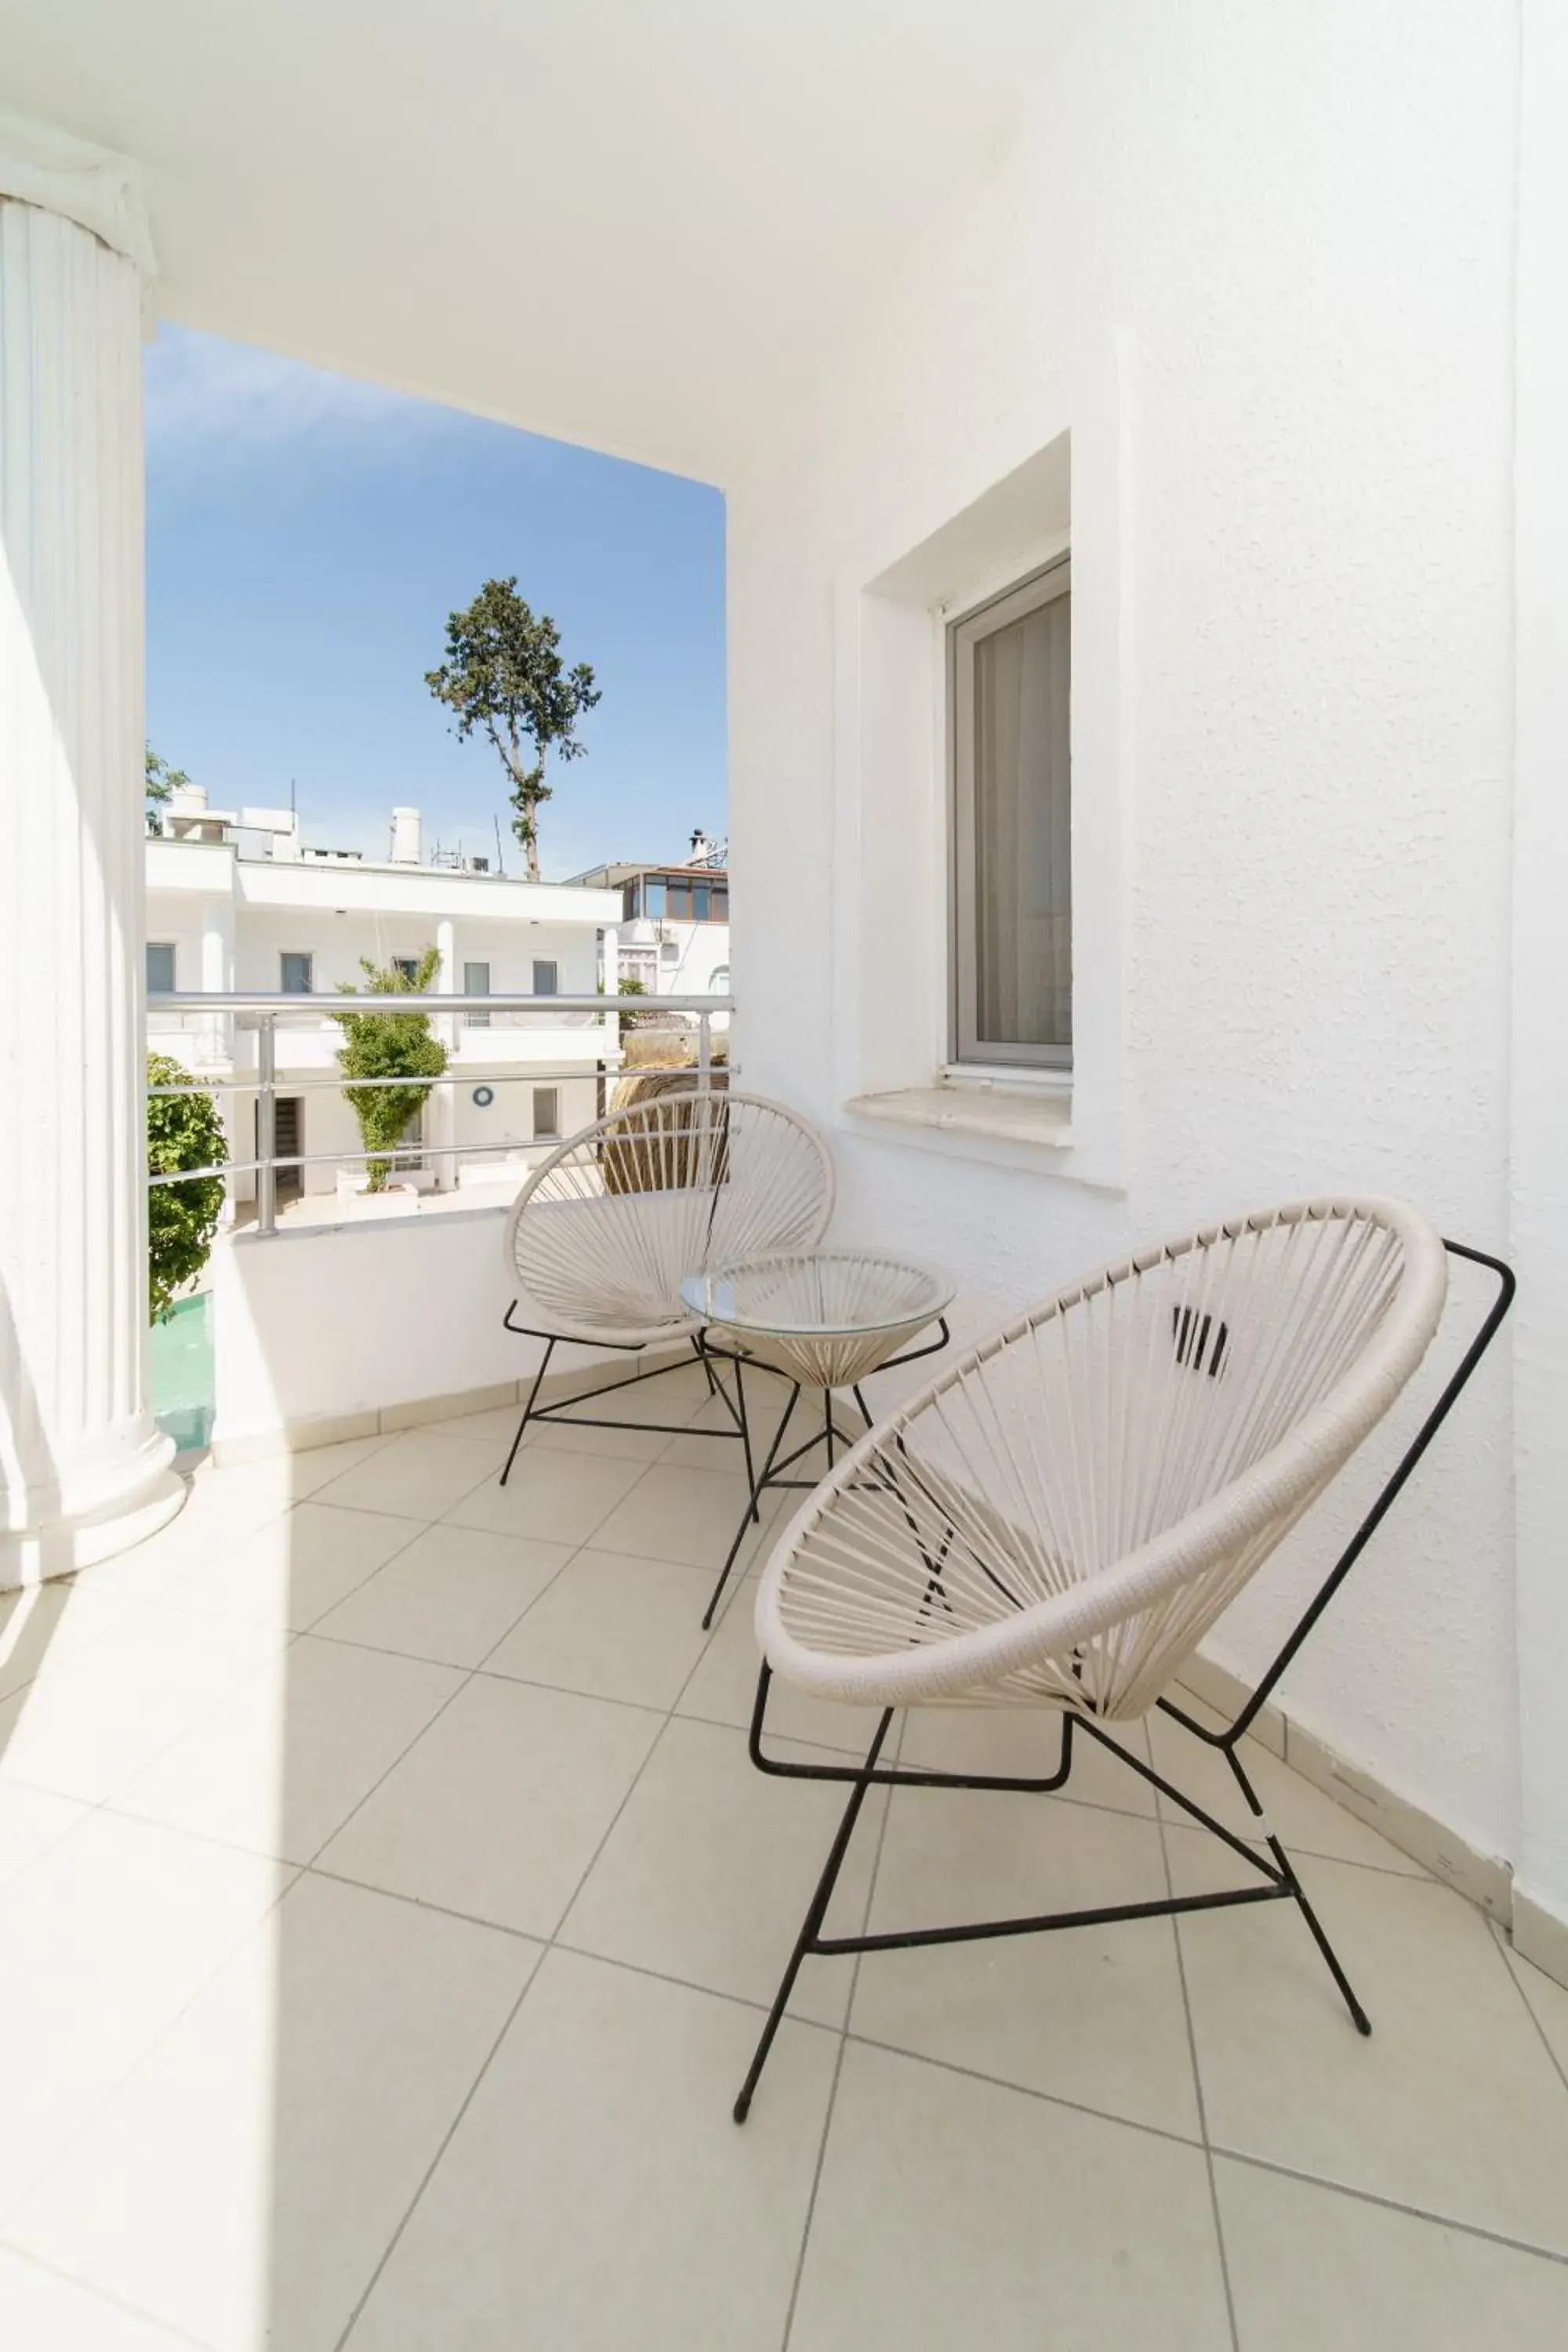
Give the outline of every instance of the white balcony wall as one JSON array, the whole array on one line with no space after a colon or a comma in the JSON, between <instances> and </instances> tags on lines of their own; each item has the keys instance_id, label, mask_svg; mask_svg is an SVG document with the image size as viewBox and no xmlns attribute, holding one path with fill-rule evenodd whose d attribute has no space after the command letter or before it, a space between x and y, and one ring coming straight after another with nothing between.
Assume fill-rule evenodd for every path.
<instances>
[{"instance_id":1,"label":"white balcony wall","mask_svg":"<svg viewBox=\"0 0 1568 2352\"><path fill-rule=\"evenodd\" d=\"M1267 8L1110 0L1078 14L1047 80L994 134L966 192L818 370L818 394L731 487L729 529L732 866L753 915L734 940L751 1084L810 1109L835 1131L845 1238L899 1245L955 1275L965 1335L1129 1244L1247 1203L1346 1185L1405 1194L1460 1239L1508 1247L1512 319L1517 16L1505 0L1288 0ZM1075 985L1080 1014L1069 1139L899 1129L846 1108L868 1089L932 1087L946 1053L941 611L1020 575L1069 537L1074 555ZM1291 1710L1343 1755L1489 1855L1519 1851L1507 1348L1500 1349L1285 1685ZM1419 1392L1215 1639L1222 1661L1259 1667L1392 1460L1485 1297L1467 1279Z\"/></svg>"}]
</instances>

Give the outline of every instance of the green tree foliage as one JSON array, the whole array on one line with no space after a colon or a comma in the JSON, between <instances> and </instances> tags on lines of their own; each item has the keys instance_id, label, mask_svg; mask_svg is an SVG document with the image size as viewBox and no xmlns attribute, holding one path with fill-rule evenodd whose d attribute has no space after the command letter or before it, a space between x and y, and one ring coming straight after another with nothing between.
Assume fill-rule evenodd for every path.
<instances>
[{"instance_id":1,"label":"green tree foliage","mask_svg":"<svg viewBox=\"0 0 1568 2352\"><path fill-rule=\"evenodd\" d=\"M526 853L529 879L539 881L537 809L552 793L544 781L546 760L552 750L563 762L582 756L586 748L575 736L578 719L602 698L591 666L579 663L568 672L561 660L559 630L549 615L536 615L517 593L516 578L489 580L468 608L448 614L446 662L425 676L432 695L454 712L454 731L464 740L478 727L489 738L510 781L514 834Z\"/></svg>"},{"instance_id":2,"label":"green tree foliage","mask_svg":"<svg viewBox=\"0 0 1568 2352\"><path fill-rule=\"evenodd\" d=\"M162 831L162 810L174 792L186 788L191 781L184 771L172 768L157 754L150 743L145 746L145 803L146 830L154 835Z\"/></svg>"},{"instance_id":3,"label":"green tree foliage","mask_svg":"<svg viewBox=\"0 0 1568 2352\"><path fill-rule=\"evenodd\" d=\"M345 1034L336 1058L348 1079L434 1078L447 1070L447 1049L432 1033L427 1014L413 1012L378 1013L342 1012L332 1014ZM389 1181L393 1152L430 1091L428 1084L371 1086L350 1084L343 1087L344 1097L353 1109L366 1152L386 1154L367 1163L367 1191L381 1192ZM426 950L411 978L394 965L381 966L361 958L363 988L342 983L339 992L396 995L428 992L439 968L439 950L433 945Z\"/></svg>"},{"instance_id":4,"label":"green tree foliage","mask_svg":"<svg viewBox=\"0 0 1568 2352\"><path fill-rule=\"evenodd\" d=\"M225 1182L218 1175L149 1188L149 1273L150 1320L168 1321L177 1295L205 1266L224 1204ZM225 1165L229 1156L216 1099L203 1094L149 1097L147 1108L148 1172L157 1174ZM192 1074L174 1058L154 1054L147 1056L148 1087L192 1084Z\"/></svg>"}]
</instances>

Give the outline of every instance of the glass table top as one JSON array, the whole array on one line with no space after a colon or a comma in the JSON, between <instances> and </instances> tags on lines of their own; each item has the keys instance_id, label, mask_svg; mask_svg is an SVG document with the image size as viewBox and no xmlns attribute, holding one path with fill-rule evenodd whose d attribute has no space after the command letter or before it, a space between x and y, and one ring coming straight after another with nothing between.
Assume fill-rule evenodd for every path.
<instances>
[{"instance_id":1,"label":"glass table top","mask_svg":"<svg viewBox=\"0 0 1568 2352\"><path fill-rule=\"evenodd\" d=\"M907 1261L873 1253L832 1250L779 1255L713 1268L685 1276L680 1286L683 1304L706 1321L741 1330L788 1335L830 1336L916 1328L939 1317L952 1299L953 1286L942 1276Z\"/></svg>"}]
</instances>

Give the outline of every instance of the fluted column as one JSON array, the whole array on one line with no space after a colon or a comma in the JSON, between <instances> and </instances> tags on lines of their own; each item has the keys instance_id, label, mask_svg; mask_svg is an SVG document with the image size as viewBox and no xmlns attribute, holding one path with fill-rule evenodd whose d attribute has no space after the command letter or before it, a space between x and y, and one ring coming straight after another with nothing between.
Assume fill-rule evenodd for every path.
<instances>
[{"instance_id":1,"label":"fluted column","mask_svg":"<svg viewBox=\"0 0 1568 2352\"><path fill-rule=\"evenodd\" d=\"M148 1389L143 1022L141 984L143 932L142 297L150 255L132 171L122 161L47 131L0 119L0 1585L66 1571L139 1541L179 1505L170 1444L152 1422Z\"/></svg>"}]
</instances>

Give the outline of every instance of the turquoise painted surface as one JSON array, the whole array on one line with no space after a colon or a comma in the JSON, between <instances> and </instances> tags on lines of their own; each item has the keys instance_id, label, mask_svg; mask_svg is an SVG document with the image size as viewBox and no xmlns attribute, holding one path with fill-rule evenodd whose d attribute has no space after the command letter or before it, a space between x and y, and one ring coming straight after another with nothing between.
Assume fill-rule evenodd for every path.
<instances>
[{"instance_id":1,"label":"turquoise painted surface","mask_svg":"<svg viewBox=\"0 0 1568 2352\"><path fill-rule=\"evenodd\" d=\"M158 1426L173 1437L179 1451L200 1449L209 1444L215 1412L216 1398L211 1296L207 1292L178 1301L168 1322L153 1325L151 1336L153 1402Z\"/></svg>"}]
</instances>

